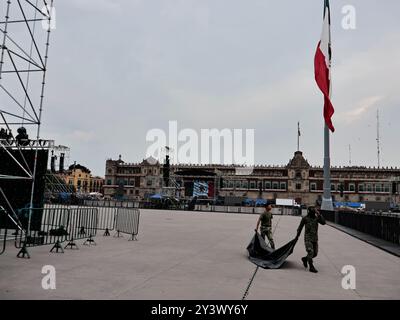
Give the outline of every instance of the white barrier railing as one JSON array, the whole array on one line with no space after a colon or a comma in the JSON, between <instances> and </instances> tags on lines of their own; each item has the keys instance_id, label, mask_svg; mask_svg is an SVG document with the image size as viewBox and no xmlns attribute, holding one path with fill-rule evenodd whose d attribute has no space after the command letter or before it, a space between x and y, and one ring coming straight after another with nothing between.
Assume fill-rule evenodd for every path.
<instances>
[{"instance_id":1,"label":"white barrier railing","mask_svg":"<svg viewBox=\"0 0 400 320\"><path fill-rule=\"evenodd\" d=\"M262 207L255 207L233 206L227 206L205 205L195 205L195 211L212 212L238 213L239 214L260 214L266 210ZM286 207L276 207L271 210L274 215L293 215L300 214L299 210L294 208Z\"/></svg>"}]
</instances>

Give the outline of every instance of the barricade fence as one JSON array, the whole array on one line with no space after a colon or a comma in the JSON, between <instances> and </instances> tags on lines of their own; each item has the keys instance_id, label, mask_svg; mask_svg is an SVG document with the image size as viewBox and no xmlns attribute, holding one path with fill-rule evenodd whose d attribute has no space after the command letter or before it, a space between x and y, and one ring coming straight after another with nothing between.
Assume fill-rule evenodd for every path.
<instances>
[{"instance_id":1,"label":"barricade fence","mask_svg":"<svg viewBox=\"0 0 400 320\"><path fill-rule=\"evenodd\" d=\"M376 213L364 213L344 211L338 211L337 214L336 223L349 228L354 229L359 231L373 236L396 244L400 244L400 214Z\"/></svg>"},{"instance_id":2,"label":"barricade fence","mask_svg":"<svg viewBox=\"0 0 400 320\"><path fill-rule=\"evenodd\" d=\"M4 229L0 228L0 255L4 253L6 246L7 237L7 233L8 229Z\"/></svg>"},{"instance_id":3,"label":"barricade fence","mask_svg":"<svg viewBox=\"0 0 400 320\"><path fill-rule=\"evenodd\" d=\"M100 207L105 208L103 207L122 208L139 208L139 202L127 201L104 200L103 200L84 200L83 205L86 206Z\"/></svg>"},{"instance_id":4,"label":"barricade fence","mask_svg":"<svg viewBox=\"0 0 400 320\"><path fill-rule=\"evenodd\" d=\"M98 217L97 209L77 208L70 209L70 208L58 206L58 207L27 209L20 210L19 218L22 222L24 232L15 230L15 247L21 249L27 247L32 247L50 245L54 245L51 251L55 249L63 251L60 244L67 241L72 244L74 240L85 239L91 239L96 236L97 230L97 223ZM28 230L29 213L31 216L31 225Z\"/></svg>"},{"instance_id":5,"label":"barricade fence","mask_svg":"<svg viewBox=\"0 0 400 320\"><path fill-rule=\"evenodd\" d=\"M130 240L137 240L137 238L139 227L140 212L139 209L131 208L119 208L117 212L116 221L116 227L115 225L116 234L115 236L119 237L121 232L132 236L131 237Z\"/></svg>"},{"instance_id":6,"label":"barricade fence","mask_svg":"<svg viewBox=\"0 0 400 320\"><path fill-rule=\"evenodd\" d=\"M95 244L93 239L97 234L97 230L105 230L105 235L118 227L117 234L124 233L131 235L131 240L136 240L138 233L140 213L138 209L132 208L128 208L81 206L72 206L64 204L46 204L44 208L29 208L17 210L16 215L16 219L22 230L19 229L15 223L8 225L8 215L3 209L0 213L0 255L5 251L7 241L14 240L15 247L20 250L17 256L30 257L26 247L33 247L49 245L53 245L51 252L55 249L65 252L60 244L67 242L66 249L69 245L71 248L76 247L75 240L86 239L85 244Z\"/></svg>"},{"instance_id":7,"label":"barricade fence","mask_svg":"<svg viewBox=\"0 0 400 320\"><path fill-rule=\"evenodd\" d=\"M86 205L78 205L56 204L46 204L45 207L48 208L60 208L58 207L65 208L74 209L79 208L86 209L90 208L93 209L97 209L98 213L97 226L97 230L105 231L105 235L108 235L110 231L113 231L115 227L115 221L118 208L116 207L107 207L96 206L90 205L89 200Z\"/></svg>"},{"instance_id":8,"label":"barricade fence","mask_svg":"<svg viewBox=\"0 0 400 320\"><path fill-rule=\"evenodd\" d=\"M7 237L7 233L8 229L6 227L6 223L5 223L7 215L6 211L2 208L4 207L0 207L0 255L4 253L6 246Z\"/></svg>"},{"instance_id":9,"label":"barricade fence","mask_svg":"<svg viewBox=\"0 0 400 320\"><path fill-rule=\"evenodd\" d=\"M82 239L86 239L88 238L95 237L97 233L98 215L98 210L93 208L85 208L80 207L76 208L69 208L70 216L70 222L68 226L68 240L71 241Z\"/></svg>"},{"instance_id":10,"label":"barricade fence","mask_svg":"<svg viewBox=\"0 0 400 320\"><path fill-rule=\"evenodd\" d=\"M17 212L20 221L22 222L22 226L25 232L15 230L15 246L18 248L39 246L55 244L58 242L62 242L66 240L68 235L67 229L69 224L69 210L65 208L35 208L31 209L22 209ZM29 215L31 215L31 224L29 229L28 227L29 219Z\"/></svg>"},{"instance_id":11,"label":"barricade fence","mask_svg":"<svg viewBox=\"0 0 400 320\"><path fill-rule=\"evenodd\" d=\"M254 207L232 206L227 206L205 205L195 205L195 211L212 212L238 213L239 214L260 214L265 211L265 207ZM271 212L276 215L301 215L301 211L299 208L279 207L274 207Z\"/></svg>"}]
</instances>

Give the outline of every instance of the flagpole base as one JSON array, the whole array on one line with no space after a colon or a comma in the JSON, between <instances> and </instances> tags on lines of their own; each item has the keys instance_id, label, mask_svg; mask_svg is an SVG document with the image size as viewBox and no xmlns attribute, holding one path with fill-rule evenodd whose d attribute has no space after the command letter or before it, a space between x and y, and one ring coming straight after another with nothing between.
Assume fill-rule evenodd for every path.
<instances>
[{"instance_id":1,"label":"flagpole base","mask_svg":"<svg viewBox=\"0 0 400 320\"><path fill-rule=\"evenodd\" d=\"M326 211L334 211L333 205L332 198L325 198L323 197L322 199L321 210Z\"/></svg>"}]
</instances>

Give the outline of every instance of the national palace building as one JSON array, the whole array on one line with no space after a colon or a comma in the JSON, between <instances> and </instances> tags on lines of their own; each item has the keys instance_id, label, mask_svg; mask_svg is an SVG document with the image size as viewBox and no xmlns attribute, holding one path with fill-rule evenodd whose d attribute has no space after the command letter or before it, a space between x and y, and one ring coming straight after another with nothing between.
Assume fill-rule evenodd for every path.
<instances>
[{"instance_id":1,"label":"national palace building","mask_svg":"<svg viewBox=\"0 0 400 320\"><path fill-rule=\"evenodd\" d=\"M237 167L232 165L205 165L171 164L170 172L169 188L163 188L166 184L163 175L164 165L152 158L146 159L139 163L133 164L124 162L121 157L117 160L106 160L106 166L104 192L104 197L110 199L118 197L128 200L143 200L155 194L162 194L165 189L174 189L174 197L189 199L193 197L196 183L200 181L208 186L208 198L213 199L220 197L240 197L254 199L295 199L298 204L313 205L320 201L323 193L323 168L310 165L301 151L297 151L287 165L281 166L256 166L247 173L237 175ZM359 167L353 166L349 167L331 167L331 186L333 201L342 201L359 202L368 201L399 202L400 168L387 167L383 168Z\"/></svg>"}]
</instances>

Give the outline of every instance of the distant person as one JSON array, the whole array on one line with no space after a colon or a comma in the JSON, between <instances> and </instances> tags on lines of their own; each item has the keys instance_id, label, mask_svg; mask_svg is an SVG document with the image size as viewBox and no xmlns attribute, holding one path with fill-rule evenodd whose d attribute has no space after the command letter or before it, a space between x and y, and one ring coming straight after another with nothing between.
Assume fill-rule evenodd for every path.
<instances>
[{"instance_id":1,"label":"distant person","mask_svg":"<svg viewBox=\"0 0 400 320\"><path fill-rule=\"evenodd\" d=\"M0 131L0 139L7 139L7 135L8 137L6 130L3 128L1 128Z\"/></svg>"},{"instance_id":2,"label":"distant person","mask_svg":"<svg viewBox=\"0 0 400 320\"><path fill-rule=\"evenodd\" d=\"M265 240L265 235L268 238L271 248L275 250L275 245L273 240L272 229L272 217L273 219L272 212L272 205L268 203L265 207L265 211L264 212L260 214L255 231L256 232L257 232L259 227L260 227L260 233L261 237Z\"/></svg>"},{"instance_id":3,"label":"distant person","mask_svg":"<svg viewBox=\"0 0 400 320\"><path fill-rule=\"evenodd\" d=\"M23 127L21 127L17 129L18 134L15 138L17 141L18 145L25 146L26 146L30 143L28 135L25 128Z\"/></svg>"},{"instance_id":4,"label":"distant person","mask_svg":"<svg viewBox=\"0 0 400 320\"><path fill-rule=\"evenodd\" d=\"M299 226L297 230L297 234L296 238L298 239L302 231L303 226L305 226L305 247L308 255L302 258L301 259L305 268L309 267L309 271L315 273L319 272L315 268L313 264L313 258L317 257L318 251L318 224L325 225L326 223L324 217L320 213L318 209L313 207L309 207L307 211L307 216L303 217Z\"/></svg>"}]
</instances>

